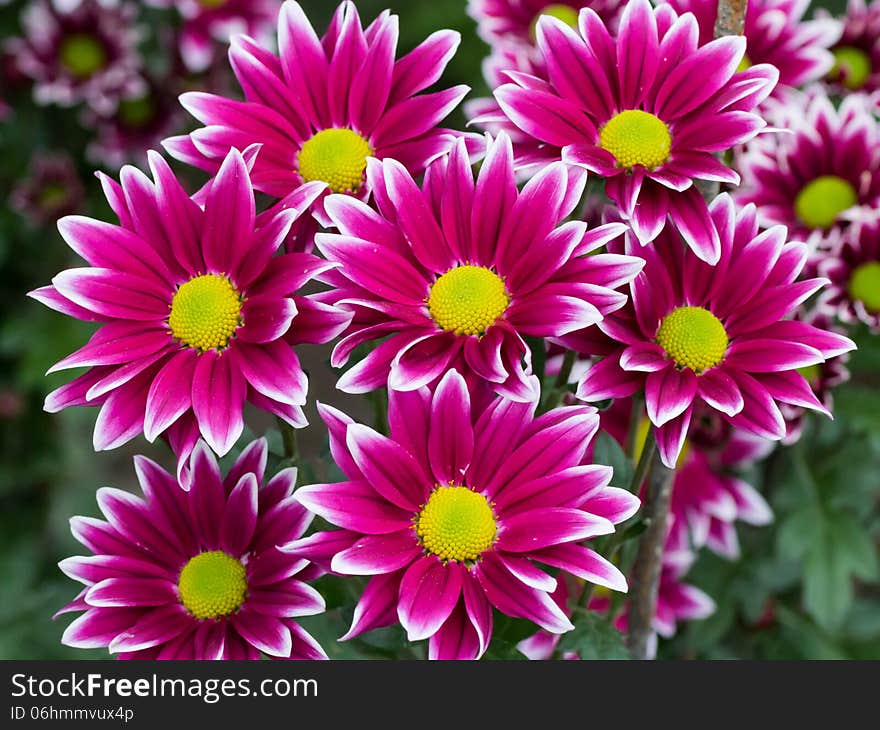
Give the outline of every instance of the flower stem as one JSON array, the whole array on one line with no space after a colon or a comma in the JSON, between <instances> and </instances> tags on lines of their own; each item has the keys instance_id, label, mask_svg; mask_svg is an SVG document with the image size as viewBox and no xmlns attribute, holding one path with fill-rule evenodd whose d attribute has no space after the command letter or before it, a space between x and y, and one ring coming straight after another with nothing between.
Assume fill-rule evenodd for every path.
<instances>
[{"instance_id":1,"label":"flower stem","mask_svg":"<svg viewBox=\"0 0 880 730\"><path fill-rule=\"evenodd\" d=\"M281 435L284 455L286 461L293 465L297 464L299 460L299 452L296 431L289 423L280 418L276 417Z\"/></svg>"},{"instance_id":2,"label":"flower stem","mask_svg":"<svg viewBox=\"0 0 880 730\"><path fill-rule=\"evenodd\" d=\"M660 460L653 432L649 432L640 462L647 461L647 483L642 514L647 526L639 542L638 550L630 575L630 604L628 616L628 629L627 644L632 659L648 659L650 642L653 633L652 624L656 608L657 598L674 476L674 470L666 467ZM637 488L636 478L641 470L637 467L634 479Z\"/></svg>"},{"instance_id":3,"label":"flower stem","mask_svg":"<svg viewBox=\"0 0 880 730\"><path fill-rule=\"evenodd\" d=\"M380 434L389 435L388 412L388 400L386 390L381 388L370 392L369 397L373 407L374 421L374 427Z\"/></svg>"}]
</instances>

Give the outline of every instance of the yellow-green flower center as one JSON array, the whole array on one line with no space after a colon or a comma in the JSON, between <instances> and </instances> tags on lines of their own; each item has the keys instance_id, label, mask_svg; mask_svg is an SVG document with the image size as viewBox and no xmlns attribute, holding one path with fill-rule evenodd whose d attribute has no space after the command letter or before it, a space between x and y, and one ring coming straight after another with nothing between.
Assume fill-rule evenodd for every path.
<instances>
[{"instance_id":1,"label":"yellow-green flower center","mask_svg":"<svg viewBox=\"0 0 880 730\"><path fill-rule=\"evenodd\" d=\"M729 343L728 336L722 323L712 312L701 307L689 306L682 306L675 309L663 318L656 336L657 342L679 368L688 368L698 374L719 364L723 359Z\"/></svg>"},{"instance_id":2,"label":"yellow-green flower center","mask_svg":"<svg viewBox=\"0 0 880 730\"><path fill-rule=\"evenodd\" d=\"M833 54L835 58L835 65L830 74L832 78L842 78L843 85L850 89L858 89L865 85L872 71L870 58L863 50L849 46L842 46L833 50Z\"/></svg>"},{"instance_id":3,"label":"yellow-green flower center","mask_svg":"<svg viewBox=\"0 0 880 730\"><path fill-rule=\"evenodd\" d=\"M795 199L794 207L797 218L805 225L811 228L827 228L831 226L842 212L858 203L857 193L851 183L844 179L833 175L828 175L816 178L803 187Z\"/></svg>"},{"instance_id":4,"label":"yellow-green flower center","mask_svg":"<svg viewBox=\"0 0 880 730\"><path fill-rule=\"evenodd\" d=\"M367 140L352 130L344 128L331 128L320 131L304 143L298 157L298 167L300 176L307 182L314 181L322 181L327 183L333 192L339 193L357 190L362 184L367 158L374 153Z\"/></svg>"},{"instance_id":5,"label":"yellow-green flower center","mask_svg":"<svg viewBox=\"0 0 880 730\"><path fill-rule=\"evenodd\" d=\"M98 39L88 33L75 33L63 38L59 50L59 59L61 64L70 74L79 79L88 78L107 65L108 59L107 49Z\"/></svg>"},{"instance_id":6,"label":"yellow-green flower center","mask_svg":"<svg viewBox=\"0 0 880 730\"><path fill-rule=\"evenodd\" d=\"M880 262L872 261L860 265L853 270L848 287L851 298L862 303L867 311L873 314L880 312Z\"/></svg>"},{"instance_id":7,"label":"yellow-green flower center","mask_svg":"<svg viewBox=\"0 0 880 730\"><path fill-rule=\"evenodd\" d=\"M242 298L230 280L224 276L208 274L195 277L179 287L172 300L168 322L172 335L189 347L203 351L211 349L221 349L227 346L230 339L241 322L241 310Z\"/></svg>"},{"instance_id":8,"label":"yellow-green flower center","mask_svg":"<svg viewBox=\"0 0 880 730\"><path fill-rule=\"evenodd\" d=\"M578 9L569 5L561 3L554 3L546 6L535 16L530 25L530 36L533 41L536 40L536 31L537 25L541 17L546 16L556 18L572 28L578 28L579 13Z\"/></svg>"},{"instance_id":9,"label":"yellow-green flower center","mask_svg":"<svg viewBox=\"0 0 880 730\"><path fill-rule=\"evenodd\" d=\"M424 549L443 560L474 561L494 543L497 527L492 509L485 497L467 487L450 485L436 488L415 519L415 529Z\"/></svg>"},{"instance_id":10,"label":"yellow-green flower center","mask_svg":"<svg viewBox=\"0 0 880 730\"><path fill-rule=\"evenodd\" d=\"M155 106L150 96L147 95L142 97L121 100L119 104L118 113L119 120L125 125L134 128L144 127L155 118Z\"/></svg>"},{"instance_id":11,"label":"yellow-green flower center","mask_svg":"<svg viewBox=\"0 0 880 730\"><path fill-rule=\"evenodd\" d=\"M482 335L506 310L510 301L505 289L504 281L494 272L485 267L470 265L462 265L448 271L438 278L432 286L428 299L429 312L437 324L443 329L461 335Z\"/></svg>"},{"instance_id":12,"label":"yellow-green flower center","mask_svg":"<svg viewBox=\"0 0 880 730\"><path fill-rule=\"evenodd\" d=\"M642 165L650 170L664 164L668 158L671 146L671 138L669 130L665 123L653 114L640 110L626 110L612 117L600 130L600 146L613 155L620 166L630 168L636 165Z\"/></svg>"},{"instance_id":13,"label":"yellow-green flower center","mask_svg":"<svg viewBox=\"0 0 880 730\"><path fill-rule=\"evenodd\" d=\"M182 603L193 616L199 619L213 619L229 615L237 610L244 602L247 590L246 572L244 566L236 559L222 551L203 552L189 560L182 570L178 582L178 589Z\"/></svg>"}]
</instances>

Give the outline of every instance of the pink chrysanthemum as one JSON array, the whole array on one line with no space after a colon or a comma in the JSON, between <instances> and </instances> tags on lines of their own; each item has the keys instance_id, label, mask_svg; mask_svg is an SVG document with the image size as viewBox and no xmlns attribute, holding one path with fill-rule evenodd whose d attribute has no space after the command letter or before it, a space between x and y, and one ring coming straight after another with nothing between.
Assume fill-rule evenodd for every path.
<instances>
[{"instance_id":1,"label":"pink chrysanthemum","mask_svg":"<svg viewBox=\"0 0 880 730\"><path fill-rule=\"evenodd\" d=\"M189 71L198 72L205 70L212 62L218 42L226 44L235 34L245 33L261 41L271 38L282 0L145 0L148 4L159 7L176 7L184 20L180 33L180 54Z\"/></svg>"},{"instance_id":2,"label":"pink chrysanthemum","mask_svg":"<svg viewBox=\"0 0 880 730\"><path fill-rule=\"evenodd\" d=\"M762 494L737 474L764 457L774 448L772 442L732 428L717 411L702 404L694 413L683 448L676 464L670 510L671 520L666 550L678 552L705 547L731 560L739 557L739 543L735 523L740 521L757 526L769 524L774 516ZM633 407L631 399L620 399L600 415L602 427L624 447L629 434ZM635 427L636 459L640 456L651 424L646 418Z\"/></svg>"},{"instance_id":3,"label":"pink chrysanthemum","mask_svg":"<svg viewBox=\"0 0 880 730\"><path fill-rule=\"evenodd\" d=\"M87 147L86 156L92 161L114 170L127 163L148 164L147 151L157 148L163 139L183 126L183 112L178 105L175 79L167 77L161 80L147 79L143 92L131 97L121 99L113 115L85 114L83 122L94 129L94 137Z\"/></svg>"},{"instance_id":4,"label":"pink chrysanthemum","mask_svg":"<svg viewBox=\"0 0 880 730\"><path fill-rule=\"evenodd\" d=\"M34 96L37 103L69 106L85 101L100 113L111 113L120 98L136 93L144 86L139 73L142 63L136 49L140 36L135 24L137 13L135 5L117 0L86 0L61 7L46 0L34 0L24 11L22 21L25 37L12 39L6 46L21 72L35 81Z\"/></svg>"},{"instance_id":5,"label":"pink chrysanthemum","mask_svg":"<svg viewBox=\"0 0 880 730\"><path fill-rule=\"evenodd\" d=\"M335 573L372 576L355 610L352 626L343 639L399 621L412 641L428 639L430 659L474 659L484 654L492 634L492 606L512 617L526 618L554 634L572 629L572 625L550 596L558 582L531 561L542 563L618 591L627 587L618 569L579 542L608 532L635 512L639 502L629 491L608 487L611 468L585 463L585 455L599 422L595 411L587 407L560 408L534 419L534 404L498 398L483 412L475 411L463 377L449 370L434 391L390 392L390 439L328 407L321 406L335 460L350 481L301 487L295 495L304 505L342 530L322 532L282 548L297 554L332 556L330 567Z\"/></svg>"},{"instance_id":6,"label":"pink chrysanthemum","mask_svg":"<svg viewBox=\"0 0 880 730\"><path fill-rule=\"evenodd\" d=\"M779 106L774 123L792 133L756 140L740 158L739 163L744 185L733 194L739 204L755 203L762 227L780 224L787 226L792 239L808 242L813 247L833 248L838 244L842 234L852 222L880 216L880 124L868 111L864 102L855 95L845 98L837 111L827 96L818 89L798 102Z\"/></svg>"},{"instance_id":7,"label":"pink chrysanthemum","mask_svg":"<svg viewBox=\"0 0 880 730\"><path fill-rule=\"evenodd\" d=\"M835 316L848 325L862 321L874 332L880 332L880 217L874 220L861 223L849 231L843 243L819 262L819 272L830 280L830 285L820 297L819 308L831 316Z\"/></svg>"},{"instance_id":8,"label":"pink chrysanthemum","mask_svg":"<svg viewBox=\"0 0 880 730\"><path fill-rule=\"evenodd\" d=\"M824 279L796 280L808 258L805 243L786 243L786 229L779 225L759 234L755 208L751 204L737 210L728 194L721 194L710 205L711 222L721 242L720 260L714 267L703 262L668 228L650 247L641 249L647 265L631 284L631 305L599 322L598 328L621 345L591 368L579 385L578 397L588 401L630 396L644 385L647 409L664 465L673 469L682 449L696 405L701 402L722 413L733 426L775 441L785 436L785 424L777 403L788 403L827 413L797 369L817 364L856 347L848 338L796 321L783 319L828 282Z\"/></svg>"},{"instance_id":9,"label":"pink chrysanthemum","mask_svg":"<svg viewBox=\"0 0 880 730\"><path fill-rule=\"evenodd\" d=\"M45 408L52 413L70 405L101 405L93 439L96 450L114 448L143 432L149 440L165 434L183 464L200 435L221 455L228 451L243 431L242 409L246 400L298 427L306 424L301 407L306 401L307 379L290 344L329 341L347 324L350 315L295 292L314 276L333 266L309 254L275 254L293 222L323 189L319 184L301 187L291 202L293 207L255 228L255 200L244 158L234 149L227 157L207 193L204 210L188 197L163 159L153 152L150 161L155 183L133 168L123 168L120 185L103 176L106 195L121 223L117 226L82 217L62 218L58 227L67 242L90 266L70 269L54 277L53 284L30 294L52 308L76 318L103 323L88 344L52 367L51 371L80 367L91 370L47 396Z\"/></svg>"},{"instance_id":10,"label":"pink chrysanthemum","mask_svg":"<svg viewBox=\"0 0 880 730\"><path fill-rule=\"evenodd\" d=\"M869 4L862 0L849 0L846 13L842 20L842 33L839 40L831 49L836 61L835 66L829 77L835 91L851 92L856 91L871 93L880 91L880 0L874 0ZM827 17L827 11L820 9L816 13Z\"/></svg>"},{"instance_id":11,"label":"pink chrysanthemum","mask_svg":"<svg viewBox=\"0 0 880 730\"><path fill-rule=\"evenodd\" d=\"M577 27L579 10L587 6L597 13L611 28L614 29L626 0L565 0L561 2L552 2L552 0L468 0L467 13L477 22L477 31L483 40L493 48L513 44L525 46L534 46L536 39L536 27L540 18L547 15L556 18L574 28Z\"/></svg>"},{"instance_id":12,"label":"pink chrysanthemum","mask_svg":"<svg viewBox=\"0 0 880 730\"><path fill-rule=\"evenodd\" d=\"M85 610L63 633L62 643L79 648L107 648L122 659L260 659L261 652L273 657L297 659L326 659L319 644L293 619L323 612L323 597L303 581L318 572L307 561L280 551L276 546L300 538L313 518L292 496L297 470L286 468L262 486L267 456L266 440L261 439L249 444L223 479L216 460L204 445L198 445L191 456L191 483L185 488L153 461L136 455L135 468L144 499L118 489L101 488L96 499L107 521L82 516L71 518L73 536L94 554L64 559L59 566L68 576L87 585L77 598L58 613Z\"/></svg>"},{"instance_id":13,"label":"pink chrysanthemum","mask_svg":"<svg viewBox=\"0 0 880 730\"><path fill-rule=\"evenodd\" d=\"M325 205L340 234L318 234L315 242L326 258L342 266L327 278L336 286L330 300L355 311L353 322L335 349L331 361L336 368L344 364L358 344L392 335L340 378L338 387L348 392L365 392L388 384L393 389L412 390L434 381L450 366L484 379L499 393L522 401L534 398L537 385L530 377L530 352L521 336L550 337L591 325L625 304L625 295L612 290L631 280L644 264L639 258L606 254L586 256L623 232L622 224L611 224L588 230L585 222L562 222L579 200L586 176L559 163L548 167L518 191L515 183L510 141L504 134L490 144L476 182L462 139L449 156L432 164L421 191L403 165L394 160L371 161L367 172L379 212L348 196L330 196Z\"/></svg>"},{"instance_id":14,"label":"pink chrysanthemum","mask_svg":"<svg viewBox=\"0 0 880 730\"><path fill-rule=\"evenodd\" d=\"M705 261L716 263L720 255L719 238L710 220L705 200L694 185L695 178L738 184L740 177L712 154L753 138L767 123L752 111L772 90L779 74L773 66L759 64L737 73L747 43L743 37L724 37L697 48L697 22L691 13L678 17L668 4L653 10L647 0L631 0L622 13L619 32L614 38L593 10L585 9L580 12L579 33L552 17L543 17L537 25L538 45L548 72L549 82L521 73L495 91L496 99L514 124L540 141L561 148L561 159L607 178L606 192L630 221L642 244L654 239L670 217L690 247Z\"/></svg>"},{"instance_id":15,"label":"pink chrysanthemum","mask_svg":"<svg viewBox=\"0 0 880 730\"><path fill-rule=\"evenodd\" d=\"M9 206L16 210L32 225L52 225L61 217L78 212L85 200L85 190L74 161L69 154L61 152L36 153L30 162L27 176L16 183L9 197Z\"/></svg>"},{"instance_id":16,"label":"pink chrysanthemum","mask_svg":"<svg viewBox=\"0 0 880 730\"><path fill-rule=\"evenodd\" d=\"M835 60L828 48L839 39L841 32L840 23L829 18L802 20L810 4L810 0L749 0L746 11L744 33L747 43L746 52L742 62L743 67L758 63L773 64L779 71L779 91L786 87L797 87L820 79L832 69ZM699 24L701 45L713 40L718 8L718 0L665 0L680 14L692 11Z\"/></svg>"},{"instance_id":17,"label":"pink chrysanthemum","mask_svg":"<svg viewBox=\"0 0 880 730\"><path fill-rule=\"evenodd\" d=\"M319 39L298 2L286 0L279 18L280 60L243 35L233 40L230 55L232 66L245 94L245 102L203 93L185 93L180 101L205 126L189 135L166 140L165 146L174 157L214 173L231 146L242 149L257 142L263 146L252 175L255 188L277 198L286 198L306 181L321 181L332 192L349 193L365 199L370 191L365 171L368 158L396 158L415 176L421 173L430 160L445 152L460 133L436 127L468 93L465 85L425 94L419 93L437 81L459 44L459 33L440 30L407 55L395 61L398 32L398 17L384 12L365 30L353 4L347 1L338 6L326 35ZM312 210L323 225L328 223L320 202Z\"/></svg>"}]
</instances>

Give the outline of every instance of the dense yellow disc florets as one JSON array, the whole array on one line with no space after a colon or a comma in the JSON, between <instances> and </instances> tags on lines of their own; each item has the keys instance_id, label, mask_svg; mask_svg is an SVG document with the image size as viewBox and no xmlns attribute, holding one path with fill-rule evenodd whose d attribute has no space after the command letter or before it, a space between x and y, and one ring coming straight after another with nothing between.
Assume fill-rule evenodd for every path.
<instances>
[{"instance_id":1,"label":"dense yellow disc florets","mask_svg":"<svg viewBox=\"0 0 880 730\"><path fill-rule=\"evenodd\" d=\"M493 544L497 528L492 508L484 496L464 486L440 486L434 490L415 520L416 532L425 550L443 560L474 561Z\"/></svg>"},{"instance_id":2,"label":"dense yellow disc florets","mask_svg":"<svg viewBox=\"0 0 880 730\"><path fill-rule=\"evenodd\" d=\"M85 79L90 77L107 65L108 59L107 50L99 39L87 33L74 33L64 38L61 42L59 49L59 58L61 65L75 77L79 79Z\"/></svg>"},{"instance_id":3,"label":"dense yellow disc florets","mask_svg":"<svg viewBox=\"0 0 880 730\"><path fill-rule=\"evenodd\" d=\"M236 559L222 551L210 551L201 553L189 560L182 570L178 582L178 589L182 603L192 615L199 619L213 619L229 615L238 609L244 602L247 590L246 572L244 566Z\"/></svg>"},{"instance_id":4,"label":"dense yellow disc florets","mask_svg":"<svg viewBox=\"0 0 880 730\"><path fill-rule=\"evenodd\" d=\"M849 294L853 300L861 302L869 313L880 313L880 262L872 261L861 264L853 270L848 286Z\"/></svg>"},{"instance_id":5,"label":"dense yellow disc florets","mask_svg":"<svg viewBox=\"0 0 880 730\"><path fill-rule=\"evenodd\" d=\"M626 110L612 117L600 130L600 146L612 154L621 167L630 168L636 165L642 165L649 169L653 169L665 163L668 159L671 147L671 136L667 125L653 114L640 110Z\"/></svg>"},{"instance_id":6,"label":"dense yellow disc florets","mask_svg":"<svg viewBox=\"0 0 880 730\"><path fill-rule=\"evenodd\" d=\"M835 64L830 75L834 78L842 78L843 85L849 89L859 89L867 83L872 71L871 60L867 53L861 49L850 46L842 46L832 50L835 60Z\"/></svg>"},{"instance_id":7,"label":"dense yellow disc florets","mask_svg":"<svg viewBox=\"0 0 880 730\"><path fill-rule=\"evenodd\" d=\"M803 187L796 198L794 207L797 218L805 225L811 228L828 228L836 221L840 213L857 204L858 198L855 189L851 183L844 179L833 175L829 175L816 178Z\"/></svg>"},{"instance_id":8,"label":"dense yellow disc florets","mask_svg":"<svg viewBox=\"0 0 880 730\"><path fill-rule=\"evenodd\" d=\"M228 278L219 275L209 274L195 277L179 287L173 298L168 323L173 336L187 346L202 351L225 348L241 321L241 296Z\"/></svg>"},{"instance_id":9,"label":"dense yellow disc florets","mask_svg":"<svg viewBox=\"0 0 880 730\"><path fill-rule=\"evenodd\" d=\"M712 312L701 307L683 306L675 309L663 318L656 339L658 343L679 368L689 368L698 374L719 364L723 359L729 343L728 336L722 323Z\"/></svg>"},{"instance_id":10,"label":"dense yellow disc florets","mask_svg":"<svg viewBox=\"0 0 880 730\"><path fill-rule=\"evenodd\" d=\"M333 192L339 193L357 190L362 184L367 158L374 153L367 140L352 130L344 128L331 128L320 131L304 143L298 157L298 167L300 176L307 182L320 181L326 182Z\"/></svg>"},{"instance_id":11,"label":"dense yellow disc florets","mask_svg":"<svg viewBox=\"0 0 880 730\"><path fill-rule=\"evenodd\" d=\"M462 265L448 271L437 279L432 286L428 299L429 312L437 324L443 329L461 335L482 335L506 310L510 301L505 289L504 281L494 272L487 268L473 265Z\"/></svg>"}]
</instances>

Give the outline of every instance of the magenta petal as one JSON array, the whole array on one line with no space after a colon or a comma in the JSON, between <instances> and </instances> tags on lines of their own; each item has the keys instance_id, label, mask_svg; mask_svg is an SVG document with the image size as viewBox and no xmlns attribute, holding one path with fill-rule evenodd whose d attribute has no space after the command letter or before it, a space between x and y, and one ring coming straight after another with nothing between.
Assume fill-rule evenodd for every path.
<instances>
[{"instance_id":1,"label":"magenta petal","mask_svg":"<svg viewBox=\"0 0 880 730\"><path fill-rule=\"evenodd\" d=\"M141 609L93 609L87 611L72 622L64 632L61 638L61 643L67 646L85 649L91 649L107 647L116 637L136 623L143 613Z\"/></svg>"},{"instance_id":2,"label":"magenta petal","mask_svg":"<svg viewBox=\"0 0 880 730\"><path fill-rule=\"evenodd\" d=\"M255 474L249 473L244 475L229 494L220 527L220 544L223 550L234 556L242 555L247 549L257 522L257 498L258 484Z\"/></svg>"},{"instance_id":3,"label":"magenta petal","mask_svg":"<svg viewBox=\"0 0 880 730\"><path fill-rule=\"evenodd\" d=\"M493 612L492 605L488 600L473 572L469 572L465 577L462 586L462 591L465 609L472 625L477 634L479 642L480 656L487 650L492 635L493 619Z\"/></svg>"},{"instance_id":4,"label":"magenta petal","mask_svg":"<svg viewBox=\"0 0 880 730\"><path fill-rule=\"evenodd\" d=\"M478 579L491 603L502 612L513 617L524 618L532 621L551 633L563 633L572 629L573 625L558 606L546 592L536 590L527 586L515 578L503 565L496 554L490 552L485 554L474 570Z\"/></svg>"},{"instance_id":5,"label":"magenta petal","mask_svg":"<svg viewBox=\"0 0 880 730\"><path fill-rule=\"evenodd\" d=\"M449 616L457 603L461 592L464 569L456 562L443 563L436 556L428 555L413 563L405 573L401 581L398 608L398 616L410 642L428 638L436 632Z\"/></svg>"},{"instance_id":6,"label":"magenta petal","mask_svg":"<svg viewBox=\"0 0 880 730\"><path fill-rule=\"evenodd\" d=\"M284 622L279 618L257 613L245 607L232 617L232 622L235 629L246 641L259 650L271 656L286 658L290 655L292 644L290 633Z\"/></svg>"},{"instance_id":7,"label":"magenta petal","mask_svg":"<svg viewBox=\"0 0 880 730\"><path fill-rule=\"evenodd\" d=\"M247 598L248 609L265 616L277 617L282 619L313 615L324 612L326 605L323 597L311 586L295 578L291 578L264 588L258 588L250 589Z\"/></svg>"},{"instance_id":8,"label":"magenta petal","mask_svg":"<svg viewBox=\"0 0 880 730\"><path fill-rule=\"evenodd\" d=\"M294 406L303 406L306 401L308 382L295 351L285 342L280 340L258 346L236 342L235 363L248 383L261 394L278 402Z\"/></svg>"},{"instance_id":9,"label":"magenta petal","mask_svg":"<svg viewBox=\"0 0 880 730\"><path fill-rule=\"evenodd\" d=\"M388 397L388 418L391 438L406 449L416 460L419 464L428 464L428 433L430 417L431 397L427 387L414 391L390 391ZM344 467L337 458L337 463L345 471Z\"/></svg>"},{"instance_id":10,"label":"magenta petal","mask_svg":"<svg viewBox=\"0 0 880 730\"><path fill-rule=\"evenodd\" d=\"M538 590L551 593L557 589L557 580L534 565L528 558L498 552L498 559L513 576L527 585Z\"/></svg>"},{"instance_id":11,"label":"magenta petal","mask_svg":"<svg viewBox=\"0 0 880 730\"><path fill-rule=\"evenodd\" d=\"M387 386L393 389L412 390L426 385L445 372L451 359L456 355L463 344L464 337L448 332L428 334L411 343L398 353L392 362Z\"/></svg>"},{"instance_id":12,"label":"magenta petal","mask_svg":"<svg viewBox=\"0 0 880 730\"><path fill-rule=\"evenodd\" d=\"M109 651L112 653L136 651L149 648L166 642L191 629L192 625L192 618L180 603L169 606L164 606L148 613L141 619L132 625L126 630L119 633L109 644Z\"/></svg>"},{"instance_id":13,"label":"magenta petal","mask_svg":"<svg viewBox=\"0 0 880 730\"><path fill-rule=\"evenodd\" d=\"M423 553L411 527L397 532L383 535L367 535L360 538L349 548L338 553L332 558L331 569L335 572L348 575L369 575L389 573L402 569L420 557Z\"/></svg>"},{"instance_id":14,"label":"magenta petal","mask_svg":"<svg viewBox=\"0 0 880 730\"><path fill-rule=\"evenodd\" d=\"M352 481L332 484L310 485L299 488L294 494L295 498L308 509L334 524L340 527L368 534L385 534L399 531L411 525L412 513L398 508L382 497L365 481Z\"/></svg>"},{"instance_id":15,"label":"magenta petal","mask_svg":"<svg viewBox=\"0 0 880 730\"><path fill-rule=\"evenodd\" d=\"M147 398L144 426L144 434L148 441L152 441L172 424L191 407L191 394L193 377L196 365L197 355L194 350L187 348L173 355L158 372L152 382Z\"/></svg>"},{"instance_id":16,"label":"magenta petal","mask_svg":"<svg viewBox=\"0 0 880 730\"><path fill-rule=\"evenodd\" d=\"M474 442L473 428L470 415L471 411L470 396L464 378L455 371L449 371L443 378L437 387L432 401L428 440L428 452L433 475L437 484L460 484L473 456Z\"/></svg>"},{"instance_id":17,"label":"magenta petal","mask_svg":"<svg viewBox=\"0 0 880 730\"><path fill-rule=\"evenodd\" d=\"M376 575L370 578L364 591L354 610L351 627L338 641L346 641L366 631L390 625L397 622L397 606L401 575L400 571L388 574Z\"/></svg>"},{"instance_id":18,"label":"magenta petal","mask_svg":"<svg viewBox=\"0 0 880 730\"><path fill-rule=\"evenodd\" d=\"M226 157L212 183L205 205L205 215L202 241L205 263L209 271L217 273L235 274L253 236L255 217L255 204L248 171L242 156L236 149L232 149Z\"/></svg>"},{"instance_id":19,"label":"magenta petal","mask_svg":"<svg viewBox=\"0 0 880 730\"><path fill-rule=\"evenodd\" d=\"M654 436L656 440L659 454L664 465L671 469L675 469L677 461L681 453L693 413L693 404L687 408L683 414L669 421L659 428L654 427Z\"/></svg>"},{"instance_id":20,"label":"magenta petal","mask_svg":"<svg viewBox=\"0 0 880 730\"><path fill-rule=\"evenodd\" d=\"M254 296L246 299L243 305L241 314L244 324L235 334L245 342L256 343L267 343L280 338L288 331L297 313L297 306L291 298L279 298L260 296Z\"/></svg>"},{"instance_id":21,"label":"magenta petal","mask_svg":"<svg viewBox=\"0 0 880 730\"><path fill-rule=\"evenodd\" d=\"M690 248L700 259L711 265L717 264L721 255L721 246L718 232L710 217L706 203L702 195L694 186L670 198L669 213L676 226Z\"/></svg>"},{"instance_id":22,"label":"magenta petal","mask_svg":"<svg viewBox=\"0 0 880 730\"><path fill-rule=\"evenodd\" d=\"M200 355L195 369L192 394L193 408L202 435L214 451L222 456L226 454L242 433L244 426L242 412L246 394L246 381L239 368L234 366L229 351L220 354L212 350Z\"/></svg>"},{"instance_id":23,"label":"magenta petal","mask_svg":"<svg viewBox=\"0 0 880 730\"><path fill-rule=\"evenodd\" d=\"M820 351L808 345L798 342L756 337L743 337L731 345L724 360L727 366L751 372L775 372L786 371L821 363L824 359Z\"/></svg>"},{"instance_id":24,"label":"magenta petal","mask_svg":"<svg viewBox=\"0 0 880 730\"><path fill-rule=\"evenodd\" d=\"M549 545L578 541L592 537L613 533L614 527L608 520L577 509L569 508L540 508L522 512L504 518L496 540L497 549L521 553L533 551Z\"/></svg>"},{"instance_id":25,"label":"magenta petal","mask_svg":"<svg viewBox=\"0 0 880 730\"><path fill-rule=\"evenodd\" d=\"M91 587L86 595L86 601L90 606L103 607L148 606L160 606L177 602L179 598L174 583L168 580L138 576L110 578L101 581Z\"/></svg>"},{"instance_id":26,"label":"magenta petal","mask_svg":"<svg viewBox=\"0 0 880 730\"><path fill-rule=\"evenodd\" d=\"M149 281L139 276L122 272L92 267L94 268L67 269L55 276L52 282L58 292L75 304L101 316L138 321L161 321L167 318L171 292L156 291L156 287Z\"/></svg>"},{"instance_id":27,"label":"magenta petal","mask_svg":"<svg viewBox=\"0 0 880 730\"><path fill-rule=\"evenodd\" d=\"M191 459L191 482L189 493L190 519L195 528L198 540L202 545L215 549L219 544L219 534L226 509L226 496L216 459L204 443L200 442L195 446Z\"/></svg>"},{"instance_id":28,"label":"magenta petal","mask_svg":"<svg viewBox=\"0 0 880 730\"><path fill-rule=\"evenodd\" d=\"M697 380L699 396L710 406L730 416L734 416L742 410L744 403L742 395L734 380L722 370L713 368L700 375Z\"/></svg>"},{"instance_id":29,"label":"magenta petal","mask_svg":"<svg viewBox=\"0 0 880 730\"><path fill-rule=\"evenodd\" d=\"M664 351L659 345L649 342L642 342L628 346L620 355L620 366L624 371L656 372L667 367L669 363Z\"/></svg>"},{"instance_id":30,"label":"magenta petal","mask_svg":"<svg viewBox=\"0 0 880 730\"><path fill-rule=\"evenodd\" d=\"M480 638L473 626L463 606L459 603L454 609L449 617L437 631L429 637L428 658L432 660L443 660L466 661L477 659L483 653Z\"/></svg>"},{"instance_id":31,"label":"magenta petal","mask_svg":"<svg viewBox=\"0 0 880 730\"><path fill-rule=\"evenodd\" d=\"M620 354L610 354L592 365L579 384L576 396L579 400L590 401L598 401L610 398L619 398L628 397L641 388L646 377L638 372L627 372L620 366Z\"/></svg>"},{"instance_id":32,"label":"magenta petal","mask_svg":"<svg viewBox=\"0 0 880 730\"><path fill-rule=\"evenodd\" d=\"M391 503L404 510L414 513L424 501L432 481L415 459L404 448L394 441L361 424L353 424L348 427L346 435L346 444L355 463L372 488Z\"/></svg>"},{"instance_id":33,"label":"magenta petal","mask_svg":"<svg viewBox=\"0 0 880 730\"><path fill-rule=\"evenodd\" d=\"M580 545L570 544L565 544L547 547L531 555L533 559L561 569L578 577L609 589L619 591L627 591L627 583L625 578L618 568L594 551Z\"/></svg>"},{"instance_id":34,"label":"magenta petal","mask_svg":"<svg viewBox=\"0 0 880 730\"><path fill-rule=\"evenodd\" d=\"M680 415L692 404L697 391L697 376L689 368L679 371L674 367L670 366L663 370L651 373L647 376L645 390L647 413L652 423L657 426L662 426Z\"/></svg>"}]
</instances>

